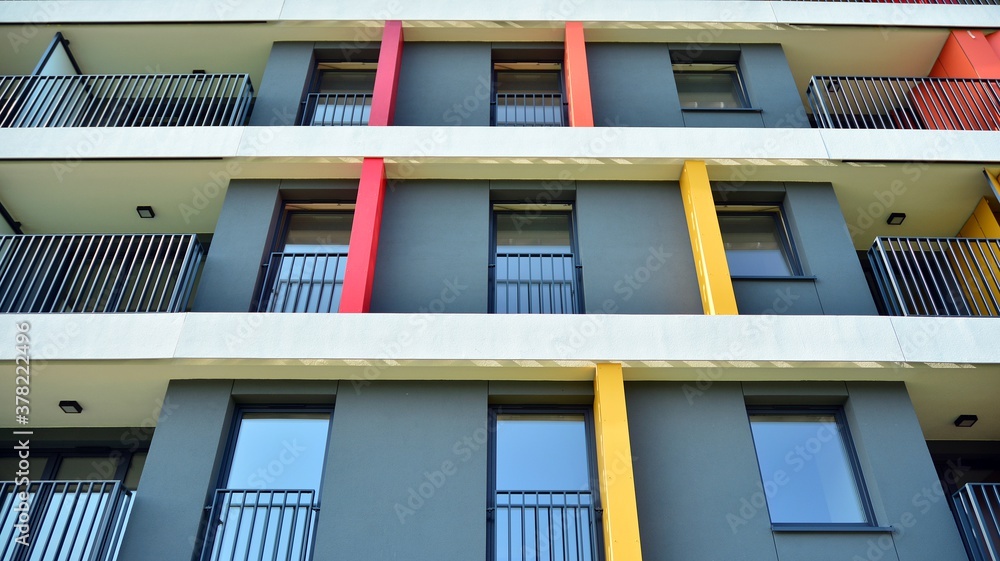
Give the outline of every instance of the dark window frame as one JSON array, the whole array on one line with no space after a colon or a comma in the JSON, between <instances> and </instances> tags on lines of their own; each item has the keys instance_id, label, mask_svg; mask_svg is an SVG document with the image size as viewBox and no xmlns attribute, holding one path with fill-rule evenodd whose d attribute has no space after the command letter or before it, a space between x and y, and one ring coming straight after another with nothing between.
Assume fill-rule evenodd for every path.
<instances>
[{"instance_id":1,"label":"dark window frame","mask_svg":"<svg viewBox=\"0 0 1000 561\"><path fill-rule=\"evenodd\" d=\"M46 462L39 479L43 481L54 480L56 475L63 460L69 458L108 458L116 454L119 454L119 462L114 474L103 480L124 482L134 455L143 453L148 454L149 448L148 443L143 446L121 448L110 446L81 447L77 448L61 446L57 447L46 447L32 448L31 458L45 458ZM17 458L16 454L3 454L2 457L9 458Z\"/></svg>"},{"instance_id":2,"label":"dark window frame","mask_svg":"<svg viewBox=\"0 0 1000 561\"><path fill-rule=\"evenodd\" d=\"M789 225L783 203L756 203L724 204L716 203L716 212L718 217L727 216L759 217L763 215L768 215L773 219L781 251L790 271L789 275L759 275L731 274L732 279L782 279L813 278L806 275ZM734 210L727 210L727 207L742 207ZM759 207L755 211L753 207Z\"/></svg>"},{"instance_id":3,"label":"dark window frame","mask_svg":"<svg viewBox=\"0 0 1000 561\"><path fill-rule=\"evenodd\" d=\"M566 81L564 61L543 59L533 60L506 60L494 59L491 63L490 124L491 128L497 126L497 97L500 93L498 86L499 82L498 73L515 73L520 72L542 74L556 74L558 78L559 88L558 92L561 97L561 118L563 122L561 126L569 127L568 114L568 97L566 91ZM561 67L557 70L525 69L521 70L509 69L497 69L498 65L520 63L557 64Z\"/></svg>"},{"instance_id":4,"label":"dark window frame","mask_svg":"<svg viewBox=\"0 0 1000 561\"><path fill-rule=\"evenodd\" d=\"M570 250L573 256L575 299L575 303L577 307L575 314L586 314L585 306L582 265L579 252L576 214L577 206L574 200L567 201L552 201L547 205L569 205L571 210L551 210L539 209L523 212L531 212L561 214L567 214L569 222ZM519 211L496 210L496 206L526 204L522 201L495 200L490 202L490 231L488 267L488 306L487 313L496 315L496 279L497 241L497 214L518 214Z\"/></svg>"},{"instance_id":5,"label":"dark window frame","mask_svg":"<svg viewBox=\"0 0 1000 561\"><path fill-rule=\"evenodd\" d=\"M681 106L681 111L704 112L717 112L738 111L758 112L762 111L753 104L745 78L741 50L729 50L699 49L693 54L689 50L670 49L671 70L674 77L675 87L680 102L681 90L676 79L676 75L695 74L728 74L733 84L733 90L740 107L687 107ZM704 67L717 66L732 66L732 70L726 70L696 69L700 66Z\"/></svg>"},{"instance_id":6,"label":"dark window frame","mask_svg":"<svg viewBox=\"0 0 1000 561\"><path fill-rule=\"evenodd\" d=\"M792 406L774 405L747 405L748 424L752 425L751 416L760 416L829 415L834 417L842 444L843 444L865 518L864 522L823 523L809 522L771 522L772 531L883 531L887 529L878 525L876 514L864 475L864 472L843 406L812 406L796 405ZM765 476L760 469L760 459L751 434L751 442L754 446L755 458L762 483Z\"/></svg>"},{"instance_id":7,"label":"dark window frame","mask_svg":"<svg viewBox=\"0 0 1000 561\"><path fill-rule=\"evenodd\" d=\"M372 74L373 87L371 92L354 92L358 94L374 95L374 82L377 71L377 60L340 61L323 58L318 58L313 61L307 89L303 94L295 124L302 126L313 126L310 122L306 121L307 117L311 119L310 111L309 96L315 94L323 94L321 87L324 75L342 73L368 73ZM358 69L348 68L322 68L322 65L341 64L347 65L354 64L359 65ZM367 124L361 125L349 125L352 126L366 126Z\"/></svg>"},{"instance_id":8,"label":"dark window frame","mask_svg":"<svg viewBox=\"0 0 1000 561\"><path fill-rule=\"evenodd\" d=\"M497 426L498 417L505 414L516 415L583 415L586 435L589 490L592 496L594 516L593 527L594 547L597 554L593 561L604 561L603 510L601 496L596 445L596 431L592 407L580 405L504 405L494 404L489 407L487 431L488 438L487 453L488 478L487 483L487 561L496 561L496 514Z\"/></svg>"}]
</instances>

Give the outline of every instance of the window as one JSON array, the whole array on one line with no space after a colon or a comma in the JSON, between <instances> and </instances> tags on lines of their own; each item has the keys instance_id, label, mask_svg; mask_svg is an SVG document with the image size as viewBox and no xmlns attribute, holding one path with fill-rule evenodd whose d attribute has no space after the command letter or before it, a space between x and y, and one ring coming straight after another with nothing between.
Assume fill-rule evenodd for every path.
<instances>
[{"instance_id":1,"label":"window","mask_svg":"<svg viewBox=\"0 0 1000 561\"><path fill-rule=\"evenodd\" d=\"M852 525L874 526L874 515L870 505L842 409L798 409L768 408L749 410L749 419L772 525Z\"/></svg>"},{"instance_id":2,"label":"window","mask_svg":"<svg viewBox=\"0 0 1000 561\"><path fill-rule=\"evenodd\" d=\"M367 125L369 120L375 80L375 63L360 62L352 63L336 63L326 62L318 64L312 92L307 95L301 124L315 126L360 126Z\"/></svg>"},{"instance_id":3,"label":"window","mask_svg":"<svg viewBox=\"0 0 1000 561\"><path fill-rule=\"evenodd\" d=\"M329 409L297 410L262 409L243 409L238 412L225 466L211 506L201 557L202 561L229 559L309 559L314 535L315 518L332 413Z\"/></svg>"},{"instance_id":4,"label":"window","mask_svg":"<svg viewBox=\"0 0 1000 561\"><path fill-rule=\"evenodd\" d=\"M493 217L494 249L491 265L493 296L491 300L494 313L576 313L582 309L579 273L580 269L575 256L571 205L541 205L495 204Z\"/></svg>"},{"instance_id":5,"label":"window","mask_svg":"<svg viewBox=\"0 0 1000 561\"><path fill-rule=\"evenodd\" d=\"M493 410L491 417L495 436L491 450L491 490L489 501L491 527L489 549L491 561L595 561L599 559L599 523L595 514L598 510L599 493L590 486L596 480L590 444L593 440L589 410Z\"/></svg>"},{"instance_id":6,"label":"window","mask_svg":"<svg viewBox=\"0 0 1000 561\"><path fill-rule=\"evenodd\" d=\"M498 126L565 126L566 121L562 82L561 63L495 63L494 68L494 77L495 91L493 113L493 125Z\"/></svg>"},{"instance_id":7,"label":"window","mask_svg":"<svg viewBox=\"0 0 1000 561\"><path fill-rule=\"evenodd\" d=\"M266 264L266 272L258 304L258 311L275 312L315 312L332 313L338 311L342 292L353 218L353 205L331 203L327 204L286 204L278 241Z\"/></svg>"},{"instance_id":8,"label":"window","mask_svg":"<svg viewBox=\"0 0 1000 561\"><path fill-rule=\"evenodd\" d=\"M779 277L801 276L801 271L780 205L729 205L717 207L718 218L730 272L733 277L744 276Z\"/></svg>"},{"instance_id":9,"label":"window","mask_svg":"<svg viewBox=\"0 0 1000 561\"><path fill-rule=\"evenodd\" d=\"M739 52L703 50L694 56L684 51L671 51L671 58L673 71L681 106L685 109L746 109L751 107L743 81L739 65Z\"/></svg>"}]
</instances>

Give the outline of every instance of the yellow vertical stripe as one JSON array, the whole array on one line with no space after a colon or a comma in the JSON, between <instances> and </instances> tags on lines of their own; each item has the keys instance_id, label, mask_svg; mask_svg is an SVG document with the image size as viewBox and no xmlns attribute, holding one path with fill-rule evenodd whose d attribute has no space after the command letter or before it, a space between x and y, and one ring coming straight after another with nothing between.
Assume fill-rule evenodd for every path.
<instances>
[{"instance_id":1,"label":"yellow vertical stripe","mask_svg":"<svg viewBox=\"0 0 1000 561\"><path fill-rule=\"evenodd\" d=\"M606 561L641 561L641 550L632 461L622 370L621 364L598 364L596 368L594 412L599 481L603 515Z\"/></svg>"},{"instance_id":2,"label":"yellow vertical stripe","mask_svg":"<svg viewBox=\"0 0 1000 561\"><path fill-rule=\"evenodd\" d=\"M706 167L704 161L686 161L680 177L680 187L686 215L703 306L704 313L710 315L736 315L738 311L733 286L729 270L719 224Z\"/></svg>"}]
</instances>

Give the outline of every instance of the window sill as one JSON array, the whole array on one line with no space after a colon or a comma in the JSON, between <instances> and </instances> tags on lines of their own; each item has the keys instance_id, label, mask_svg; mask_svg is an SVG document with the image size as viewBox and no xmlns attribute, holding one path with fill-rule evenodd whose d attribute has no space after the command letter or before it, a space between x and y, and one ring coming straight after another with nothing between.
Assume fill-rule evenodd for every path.
<instances>
[{"instance_id":1,"label":"window sill","mask_svg":"<svg viewBox=\"0 0 1000 561\"><path fill-rule=\"evenodd\" d=\"M703 108L687 107L681 107L682 112L734 112L757 113L762 113L764 109L758 108L711 108L707 107Z\"/></svg>"},{"instance_id":2,"label":"window sill","mask_svg":"<svg viewBox=\"0 0 1000 561\"><path fill-rule=\"evenodd\" d=\"M797 276L776 276L754 275L735 275L731 276L731 280L774 280L797 281L814 281L818 278L814 276L795 275Z\"/></svg>"},{"instance_id":3,"label":"window sill","mask_svg":"<svg viewBox=\"0 0 1000 561\"><path fill-rule=\"evenodd\" d=\"M849 524L772 524L771 528L773 532L803 532L826 533L856 533L863 532L890 533L894 531L893 526L876 526Z\"/></svg>"}]
</instances>

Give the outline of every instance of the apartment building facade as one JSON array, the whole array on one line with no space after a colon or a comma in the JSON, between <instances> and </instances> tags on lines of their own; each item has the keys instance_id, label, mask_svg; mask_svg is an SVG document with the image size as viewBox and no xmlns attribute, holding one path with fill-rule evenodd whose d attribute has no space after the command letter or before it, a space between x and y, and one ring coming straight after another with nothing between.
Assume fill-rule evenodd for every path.
<instances>
[{"instance_id":1,"label":"apartment building facade","mask_svg":"<svg viewBox=\"0 0 1000 561\"><path fill-rule=\"evenodd\" d=\"M1000 560L1000 323L1000 32L1000 7L990 3L902 3L703 0L526 3L246 1L0 0L0 294L2 389L13 406L0 422L0 560L485 559L494 561L705 560Z\"/></svg>"}]
</instances>

